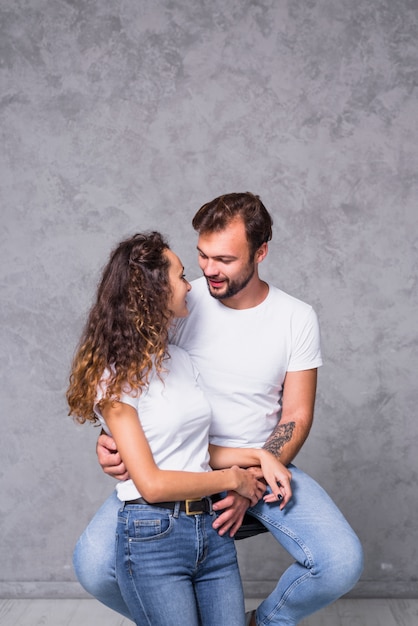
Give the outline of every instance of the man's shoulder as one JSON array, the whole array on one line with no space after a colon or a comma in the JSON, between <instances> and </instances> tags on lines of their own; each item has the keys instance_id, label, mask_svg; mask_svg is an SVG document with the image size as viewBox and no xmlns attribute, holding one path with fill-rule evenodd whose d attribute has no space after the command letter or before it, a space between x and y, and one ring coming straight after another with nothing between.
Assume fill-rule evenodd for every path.
<instances>
[{"instance_id":1,"label":"man's shoulder","mask_svg":"<svg viewBox=\"0 0 418 626\"><path fill-rule=\"evenodd\" d=\"M307 311L312 309L312 306L304 301L284 291L273 285L269 285L269 299L273 305L282 306L286 306L290 309L303 311L303 310Z\"/></svg>"}]
</instances>

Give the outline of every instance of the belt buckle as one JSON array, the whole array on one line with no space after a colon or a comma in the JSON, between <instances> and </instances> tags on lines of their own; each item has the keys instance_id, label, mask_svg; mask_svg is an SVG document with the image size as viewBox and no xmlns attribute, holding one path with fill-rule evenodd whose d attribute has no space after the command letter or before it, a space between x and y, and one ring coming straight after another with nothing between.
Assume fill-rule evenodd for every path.
<instances>
[{"instance_id":1,"label":"belt buckle","mask_svg":"<svg viewBox=\"0 0 418 626\"><path fill-rule=\"evenodd\" d=\"M204 513L212 513L213 511L212 506L212 502L211 498L206 496L202 498L186 499L185 502L185 511L187 515L196 515ZM191 502L202 502L202 508L197 510L191 510Z\"/></svg>"}]
</instances>

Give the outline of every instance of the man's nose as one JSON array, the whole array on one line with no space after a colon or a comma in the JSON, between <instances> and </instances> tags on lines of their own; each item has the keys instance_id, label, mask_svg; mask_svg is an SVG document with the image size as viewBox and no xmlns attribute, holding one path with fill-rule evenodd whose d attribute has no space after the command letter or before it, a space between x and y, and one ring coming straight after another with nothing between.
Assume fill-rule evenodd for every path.
<instances>
[{"instance_id":1,"label":"man's nose","mask_svg":"<svg viewBox=\"0 0 418 626\"><path fill-rule=\"evenodd\" d=\"M218 274L218 267L216 261L210 259L206 259L208 260L205 260L205 264L203 270L205 275L210 276L214 276Z\"/></svg>"}]
</instances>

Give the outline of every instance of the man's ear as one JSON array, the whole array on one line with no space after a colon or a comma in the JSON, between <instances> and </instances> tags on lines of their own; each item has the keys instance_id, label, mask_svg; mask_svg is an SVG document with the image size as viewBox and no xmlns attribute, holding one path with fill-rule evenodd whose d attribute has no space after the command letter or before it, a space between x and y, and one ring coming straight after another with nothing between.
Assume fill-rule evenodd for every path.
<instances>
[{"instance_id":1,"label":"man's ear","mask_svg":"<svg viewBox=\"0 0 418 626\"><path fill-rule=\"evenodd\" d=\"M259 263L264 260L264 259L267 255L268 251L268 242L264 242L258 249L255 254L255 259L256 263Z\"/></svg>"}]
</instances>

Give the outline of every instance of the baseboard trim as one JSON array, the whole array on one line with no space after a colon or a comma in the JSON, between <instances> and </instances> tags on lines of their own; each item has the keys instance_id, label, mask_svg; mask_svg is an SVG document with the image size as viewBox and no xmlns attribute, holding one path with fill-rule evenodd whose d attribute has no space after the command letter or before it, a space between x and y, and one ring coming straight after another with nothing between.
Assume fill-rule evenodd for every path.
<instances>
[{"instance_id":1,"label":"baseboard trim","mask_svg":"<svg viewBox=\"0 0 418 626\"><path fill-rule=\"evenodd\" d=\"M38 598L49 599L75 599L90 598L91 596L83 589L79 583L75 582L56 582L34 581L26 582L17 581L15 582L0 582L0 598L17 599L34 599Z\"/></svg>"},{"instance_id":2,"label":"baseboard trim","mask_svg":"<svg viewBox=\"0 0 418 626\"><path fill-rule=\"evenodd\" d=\"M38 598L47 599L80 599L92 597L76 582L15 581L11 582L0 582L0 599L34 599ZM360 581L352 591L344 597L351 598L383 598L418 599L418 583L414 581ZM276 584L272 580L260 581L247 581L243 581L245 595L247 599L266 597Z\"/></svg>"}]
</instances>

